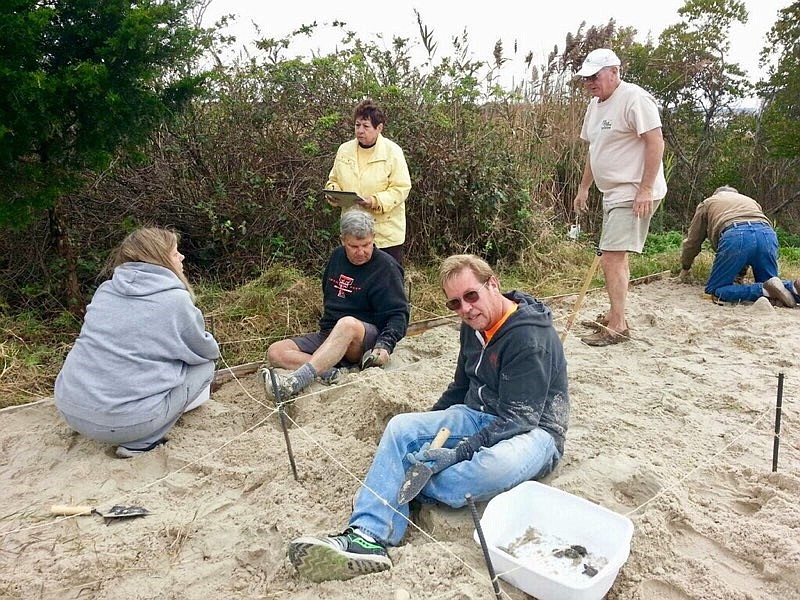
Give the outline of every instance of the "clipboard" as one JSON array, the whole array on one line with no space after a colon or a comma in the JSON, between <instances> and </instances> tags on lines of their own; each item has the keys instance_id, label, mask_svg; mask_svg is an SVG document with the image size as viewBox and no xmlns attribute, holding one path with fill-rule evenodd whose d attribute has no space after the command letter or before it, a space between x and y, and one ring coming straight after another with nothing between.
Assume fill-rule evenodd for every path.
<instances>
[{"instance_id":1,"label":"clipboard","mask_svg":"<svg viewBox=\"0 0 800 600\"><path fill-rule=\"evenodd\" d=\"M357 204L361 204L363 200L357 193L353 192L324 189L320 193L333 197L338 207L349 208Z\"/></svg>"}]
</instances>

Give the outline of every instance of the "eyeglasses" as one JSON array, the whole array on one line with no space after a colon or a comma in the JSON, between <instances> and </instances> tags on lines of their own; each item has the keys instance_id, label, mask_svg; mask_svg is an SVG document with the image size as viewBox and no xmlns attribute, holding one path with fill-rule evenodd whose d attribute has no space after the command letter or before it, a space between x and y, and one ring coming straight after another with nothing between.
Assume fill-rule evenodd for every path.
<instances>
[{"instance_id":1,"label":"eyeglasses","mask_svg":"<svg viewBox=\"0 0 800 600\"><path fill-rule=\"evenodd\" d=\"M480 297L479 291L487 285L490 279L488 279L476 290L471 290L465 293L462 298L458 298L448 299L445 304L447 308L453 311L456 311L460 309L462 304L462 300L468 303L472 304L478 301Z\"/></svg>"},{"instance_id":2,"label":"eyeglasses","mask_svg":"<svg viewBox=\"0 0 800 600\"><path fill-rule=\"evenodd\" d=\"M600 73L601 73L607 68L605 67L601 67L596 73L590 76L581 77L584 83L593 82L599 77Z\"/></svg>"}]
</instances>

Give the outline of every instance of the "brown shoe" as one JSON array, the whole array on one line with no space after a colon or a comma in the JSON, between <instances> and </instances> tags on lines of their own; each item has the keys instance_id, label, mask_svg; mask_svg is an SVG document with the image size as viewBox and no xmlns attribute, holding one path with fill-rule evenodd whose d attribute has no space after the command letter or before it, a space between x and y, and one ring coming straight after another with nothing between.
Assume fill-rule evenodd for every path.
<instances>
[{"instance_id":1,"label":"brown shoe","mask_svg":"<svg viewBox=\"0 0 800 600\"><path fill-rule=\"evenodd\" d=\"M600 312L593 320L585 320L581 321L581 325L599 331L603 330L608 324L608 319L606 315Z\"/></svg>"},{"instance_id":2,"label":"brown shoe","mask_svg":"<svg viewBox=\"0 0 800 600\"><path fill-rule=\"evenodd\" d=\"M793 294L787 290L782 281L779 277L776 276L769 279L762 284L764 290L766 290L770 299L777 301L779 304L789 308L794 308L797 304Z\"/></svg>"},{"instance_id":3,"label":"brown shoe","mask_svg":"<svg viewBox=\"0 0 800 600\"><path fill-rule=\"evenodd\" d=\"M600 347L622 343L630 340L630 330L626 329L620 333L614 332L608 329L602 329L591 335L580 339L589 346Z\"/></svg>"}]
</instances>

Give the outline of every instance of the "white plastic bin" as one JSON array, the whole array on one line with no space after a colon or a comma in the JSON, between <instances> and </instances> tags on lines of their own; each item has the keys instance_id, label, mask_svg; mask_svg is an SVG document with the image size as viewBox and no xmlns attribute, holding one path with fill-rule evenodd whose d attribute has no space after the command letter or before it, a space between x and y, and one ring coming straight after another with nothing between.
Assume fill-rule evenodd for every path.
<instances>
[{"instance_id":1,"label":"white plastic bin","mask_svg":"<svg viewBox=\"0 0 800 600\"><path fill-rule=\"evenodd\" d=\"M587 500L544 484L528 480L489 501L481 519L481 525L495 572L502 579L540 600L601 600L611 587L620 569L629 556L634 524L630 519ZM582 546L588 553L585 559L556 558L553 548L567 548L573 545ZM585 564L590 564L598 570L594 576L584 574ZM526 532L536 541L525 541ZM480 543L476 530L473 538Z\"/></svg>"}]
</instances>

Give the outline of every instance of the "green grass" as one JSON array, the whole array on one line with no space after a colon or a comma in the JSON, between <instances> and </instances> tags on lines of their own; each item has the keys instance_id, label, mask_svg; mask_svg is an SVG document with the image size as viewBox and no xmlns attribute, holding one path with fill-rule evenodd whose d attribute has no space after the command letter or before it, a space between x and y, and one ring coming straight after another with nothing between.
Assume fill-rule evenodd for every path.
<instances>
[{"instance_id":1,"label":"green grass","mask_svg":"<svg viewBox=\"0 0 800 600\"><path fill-rule=\"evenodd\" d=\"M318 277L303 274L293 267L274 265L257 278L235 289L226 290L216 282L196 282L197 303L206 317L207 326L220 343L223 358L218 365L222 367L263 360L270 342L292 335L316 330L321 308L321 289ZM66 312L45 320L30 309L12 316L8 307L0 305L0 323L5 341L0 342L0 408L23 403L51 395L55 378L66 355L79 332L79 323ZM576 292L580 289L594 258L593 245L586 241L571 241L564 238L548 241L548 247L531 249L519 264L497 267L503 290L518 289L540 297L549 297ZM438 264L422 265L407 265L406 283L411 292L412 322L450 314L443 306L443 298L438 282ZM630 256L631 278L637 278L667 271L678 273L682 234L675 231L649 235L643 254ZM799 241L797 246L781 245L778 268L784 279L800 278L800 237L783 234L783 241ZM711 269L713 254L706 246L694 262L691 277L699 284L705 282ZM599 268L591 283L592 288L605 284Z\"/></svg>"},{"instance_id":2,"label":"green grass","mask_svg":"<svg viewBox=\"0 0 800 600\"><path fill-rule=\"evenodd\" d=\"M681 246L684 238L684 234L677 231L670 231L662 233L651 233L647 237L643 251L643 254L649 256L676 251L680 251Z\"/></svg>"}]
</instances>

